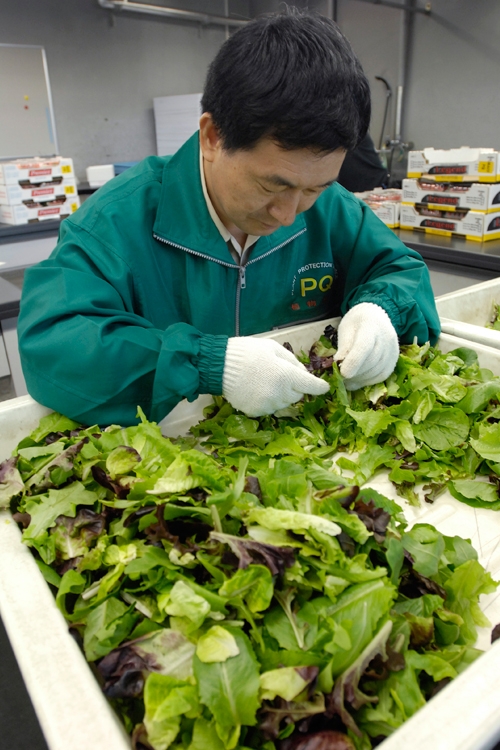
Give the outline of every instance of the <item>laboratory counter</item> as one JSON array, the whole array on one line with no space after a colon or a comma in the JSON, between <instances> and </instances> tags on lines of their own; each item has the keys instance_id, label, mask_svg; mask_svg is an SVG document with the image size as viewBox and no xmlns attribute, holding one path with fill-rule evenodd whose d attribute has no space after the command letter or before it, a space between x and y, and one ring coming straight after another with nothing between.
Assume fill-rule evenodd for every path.
<instances>
[{"instance_id":1,"label":"laboratory counter","mask_svg":"<svg viewBox=\"0 0 500 750\"><path fill-rule=\"evenodd\" d=\"M409 230L403 230L395 229L395 233L407 246L416 250L427 260L480 270L497 272L493 275L500 275L500 239L486 242L477 242L456 236L450 237ZM43 222L13 226L0 223L0 264L4 259L2 255L9 247L19 243L29 243L38 240L49 240L46 246L51 248L55 244L52 240L58 236L60 220L49 220ZM25 254L22 247L17 247L19 266L27 267L32 264L30 253Z\"/></svg>"}]
</instances>

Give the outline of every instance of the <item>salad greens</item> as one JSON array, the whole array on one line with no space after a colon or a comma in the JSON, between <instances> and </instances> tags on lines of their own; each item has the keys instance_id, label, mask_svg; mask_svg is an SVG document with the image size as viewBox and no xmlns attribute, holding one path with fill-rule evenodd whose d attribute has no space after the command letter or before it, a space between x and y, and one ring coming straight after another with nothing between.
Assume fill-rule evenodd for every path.
<instances>
[{"instance_id":1,"label":"salad greens","mask_svg":"<svg viewBox=\"0 0 500 750\"><path fill-rule=\"evenodd\" d=\"M500 330L500 304L494 304L494 310L491 319L489 323L486 327L495 330Z\"/></svg>"},{"instance_id":2,"label":"salad greens","mask_svg":"<svg viewBox=\"0 0 500 750\"><path fill-rule=\"evenodd\" d=\"M229 466L245 455L250 468L258 477L262 467L267 467L269 456L285 456L319 461L335 456L333 468L357 485L363 485L380 469L390 469L390 478L399 494L411 504L419 505L421 492L427 502L431 502L447 488L456 499L473 506L500 510L500 378L479 365L475 351L461 348L445 354L427 344L404 346L393 374L384 382L352 392L346 391L336 363L332 360L336 350L329 330L311 349L308 355L299 356L309 369L330 382L330 393L316 398L306 396L303 401L271 416L256 420L237 414L220 396L215 399L218 408L208 413L207 418L192 429L206 448L217 453L219 461ZM280 494L272 490L272 501Z\"/></svg>"},{"instance_id":3,"label":"salad greens","mask_svg":"<svg viewBox=\"0 0 500 750\"><path fill-rule=\"evenodd\" d=\"M311 350L309 366L331 382L331 396L307 400L271 417L248 419L218 398L189 438L167 439L139 410L140 424L130 427L83 427L59 414L49 414L0 467L0 505L11 510L67 621L136 748L159 750L289 750L307 737L328 741L331 750L369 750L400 726L438 690L476 658L477 627L489 624L479 607L479 595L493 592L498 585L477 561L477 553L466 539L444 536L427 523L407 527L400 505L369 488L358 488L380 467L388 466L401 493L413 500L415 483L428 480L430 497L446 482L462 501L498 508L498 432L500 380L480 368L468 349L444 355L429 347L405 347L394 375L386 383L347 394L332 358L332 343L325 337ZM332 457L337 450L360 453L357 460L343 456L336 465L354 472L354 485L332 469Z\"/></svg>"}]
</instances>

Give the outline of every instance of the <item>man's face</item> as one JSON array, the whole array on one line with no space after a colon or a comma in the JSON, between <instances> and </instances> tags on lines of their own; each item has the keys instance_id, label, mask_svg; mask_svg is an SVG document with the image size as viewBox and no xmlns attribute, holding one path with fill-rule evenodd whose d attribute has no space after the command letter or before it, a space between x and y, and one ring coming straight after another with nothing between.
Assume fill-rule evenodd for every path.
<instances>
[{"instance_id":1,"label":"man's face","mask_svg":"<svg viewBox=\"0 0 500 750\"><path fill-rule=\"evenodd\" d=\"M280 227L291 225L298 214L309 209L323 191L336 180L346 152L340 149L328 154L315 152L308 149L285 150L268 138L262 138L251 150L224 151L209 114L205 113L200 120L200 140L204 161L205 175L209 194L215 209L225 226L231 233L238 234L265 236L271 234Z\"/></svg>"}]
</instances>

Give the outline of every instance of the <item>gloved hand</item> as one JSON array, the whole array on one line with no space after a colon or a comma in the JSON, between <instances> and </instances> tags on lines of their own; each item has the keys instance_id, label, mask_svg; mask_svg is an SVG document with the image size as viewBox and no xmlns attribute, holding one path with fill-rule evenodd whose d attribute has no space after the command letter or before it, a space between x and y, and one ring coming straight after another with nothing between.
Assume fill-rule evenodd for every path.
<instances>
[{"instance_id":1,"label":"gloved hand","mask_svg":"<svg viewBox=\"0 0 500 750\"><path fill-rule=\"evenodd\" d=\"M273 340L248 337L233 337L228 340L223 377L223 395L233 407L243 412L250 417L260 416L273 413L301 399L304 393L315 395L325 394L329 389L328 383L308 373L303 364L299 362L293 354Z\"/></svg>"},{"instance_id":2,"label":"gloved hand","mask_svg":"<svg viewBox=\"0 0 500 750\"><path fill-rule=\"evenodd\" d=\"M371 303L360 303L349 310L340 322L338 329L338 349L334 358L339 364L340 373L345 380L345 385L348 390L354 390L383 381L392 373L396 365L399 354L398 337L387 313L378 305Z\"/></svg>"}]
</instances>

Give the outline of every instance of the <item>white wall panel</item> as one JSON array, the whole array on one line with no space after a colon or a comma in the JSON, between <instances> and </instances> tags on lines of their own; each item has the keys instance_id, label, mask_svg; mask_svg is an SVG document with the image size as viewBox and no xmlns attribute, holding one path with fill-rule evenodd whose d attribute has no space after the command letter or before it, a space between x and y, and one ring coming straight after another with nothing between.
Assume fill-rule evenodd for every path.
<instances>
[{"instance_id":1,"label":"white wall panel","mask_svg":"<svg viewBox=\"0 0 500 750\"><path fill-rule=\"evenodd\" d=\"M363 66L369 80L372 94L372 118L370 130L374 143L378 147L380 137L386 100L386 90L383 83L374 78L378 75L384 77L391 86L393 93L390 104L384 136L393 137L395 130L396 95L401 78L401 71L402 12L398 10L355 0L338 0L338 22L341 29L351 43Z\"/></svg>"},{"instance_id":2,"label":"white wall panel","mask_svg":"<svg viewBox=\"0 0 500 750\"><path fill-rule=\"evenodd\" d=\"M84 180L87 165L139 159L156 152L153 111L153 98L159 96L194 93L202 90L207 68L225 38L225 28L218 26L203 27L197 24L167 20L160 17L129 13L111 13L99 7L96 0L16 0L16 2L0 2L0 43L41 45L45 47L51 83L60 153L74 158L77 175ZM183 2L168 1L170 6L224 15L224 0L190 0ZM229 0L229 11L244 17L248 15L249 3L245 0Z\"/></svg>"},{"instance_id":3,"label":"white wall panel","mask_svg":"<svg viewBox=\"0 0 500 750\"><path fill-rule=\"evenodd\" d=\"M432 0L432 12L430 16L418 15L415 20L414 45L410 79L410 94L407 112L408 134L418 148L430 146L450 148L463 145L495 147L500 150L500 99L498 95L500 78L500 3L496 0Z\"/></svg>"}]
</instances>

